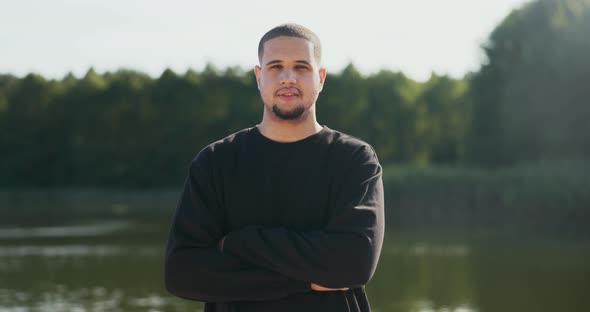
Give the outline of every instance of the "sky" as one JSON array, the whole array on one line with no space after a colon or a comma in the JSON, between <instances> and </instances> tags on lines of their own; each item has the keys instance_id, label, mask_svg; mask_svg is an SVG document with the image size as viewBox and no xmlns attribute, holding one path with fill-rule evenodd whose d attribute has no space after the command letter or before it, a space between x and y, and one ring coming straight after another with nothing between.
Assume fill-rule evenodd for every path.
<instances>
[{"instance_id":1,"label":"sky","mask_svg":"<svg viewBox=\"0 0 590 312\"><path fill-rule=\"evenodd\" d=\"M190 68L200 72L209 62L221 70L234 65L248 71L258 64L257 47L260 37L267 31L277 25L289 22L295 22L310 28L320 37L323 47L323 64L329 72L337 73L350 63L367 76L380 70L400 71L418 81L428 80L432 73L460 78L468 72L477 70L485 58L481 48L491 32L513 9L520 6L528 0L392 0L331 1L311 0L286 1L254 0L231 1L217 0L173 0L163 1L141 0L0 0L0 74L11 74L21 77L32 72L57 80L70 72L80 78L91 66L99 73L125 68L144 72L157 78L167 67L181 74Z\"/></svg>"}]
</instances>

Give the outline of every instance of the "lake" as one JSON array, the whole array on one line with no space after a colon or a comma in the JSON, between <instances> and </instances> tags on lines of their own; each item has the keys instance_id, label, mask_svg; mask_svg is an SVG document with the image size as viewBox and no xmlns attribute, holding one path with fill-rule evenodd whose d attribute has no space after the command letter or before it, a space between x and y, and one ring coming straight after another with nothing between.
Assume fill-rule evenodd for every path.
<instances>
[{"instance_id":1,"label":"lake","mask_svg":"<svg viewBox=\"0 0 590 312\"><path fill-rule=\"evenodd\" d=\"M427 233L418 231L400 233L388 232L377 272L366 289L374 312L464 312L551 311L590 312L590 245L586 242L504 238L458 231L451 234L431 231ZM5 218L0 227L0 312L45 311L202 311L202 304L170 296L163 288L163 257L169 214L147 218L135 218L123 213L108 216L75 219L61 218L39 219L26 225L8 222Z\"/></svg>"}]
</instances>

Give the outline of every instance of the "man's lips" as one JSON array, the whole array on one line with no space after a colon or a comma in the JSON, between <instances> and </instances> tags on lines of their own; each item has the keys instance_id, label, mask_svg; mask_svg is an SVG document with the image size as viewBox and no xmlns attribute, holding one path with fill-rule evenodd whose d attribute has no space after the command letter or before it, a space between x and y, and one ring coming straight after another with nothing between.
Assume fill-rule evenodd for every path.
<instances>
[{"instance_id":1,"label":"man's lips","mask_svg":"<svg viewBox=\"0 0 590 312\"><path fill-rule=\"evenodd\" d=\"M284 88L282 89L281 89L276 93L278 97L285 99L292 99L301 95L298 89L294 88Z\"/></svg>"}]
</instances>

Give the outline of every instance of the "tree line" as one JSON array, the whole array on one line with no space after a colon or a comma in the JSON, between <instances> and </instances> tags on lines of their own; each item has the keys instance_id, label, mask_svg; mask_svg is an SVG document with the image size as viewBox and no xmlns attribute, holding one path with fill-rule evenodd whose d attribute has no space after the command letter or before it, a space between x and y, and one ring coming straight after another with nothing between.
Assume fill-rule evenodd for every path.
<instances>
[{"instance_id":1,"label":"tree line","mask_svg":"<svg viewBox=\"0 0 590 312\"><path fill-rule=\"evenodd\" d=\"M483 47L486 59L479 70L459 79L433 74L427 82L417 82L401 73L385 70L369 75L361 75L351 63L339 73L330 73L316 105L319 123L364 139L375 147L381 162L424 166L435 165L499 167L541 160L590 158L590 106L588 102L590 95L590 39L590 0L537 0L516 9L497 26ZM191 70L179 74L167 69L156 79L138 71L121 70L99 74L91 68L82 78L70 74L58 80L50 80L33 73L21 78L8 74L0 75L0 187L122 187L143 188L179 185L193 156L206 145L233 132L255 125L261 120L262 105L252 72L233 67L221 70L211 65L199 72Z\"/></svg>"}]
</instances>

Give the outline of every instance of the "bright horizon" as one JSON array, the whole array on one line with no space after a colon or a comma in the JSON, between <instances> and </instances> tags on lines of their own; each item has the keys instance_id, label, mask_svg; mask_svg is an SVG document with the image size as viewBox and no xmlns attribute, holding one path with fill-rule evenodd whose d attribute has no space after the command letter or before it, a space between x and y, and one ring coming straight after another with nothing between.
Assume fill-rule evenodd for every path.
<instances>
[{"instance_id":1,"label":"bright horizon","mask_svg":"<svg viewBox=\"0 0 590 312\"><path fill-rule=\"evenodd\" d=\"M40 74L49 79L59 79L70 72L81 78L91 66L99 73L121 69L133 69L157 78L167 67L180 74L192 69L200 71L209 63L221 69L236 66L248 71L258 63L257 54L258 41L265 32L279 24L290 22L302 24L317 33L323 44L323 65L332 73L339 72L351 62L362 73L366 75L382 70L400 71L418 81L427 80L433 72L458 78L478 69L484 58L481 47L491 32L510 12L528 0L450 0L446 1L426 0L403 1L395 0L370 0L348 5L302 0L288 6L267 0L237 1L150 1L130 0L117 2L112 0L90 1L58 0L47 2L28 0L13 2L0 0L0 74L11 74L21 77L32 72Z\"/></svg>"}]
</instances>

